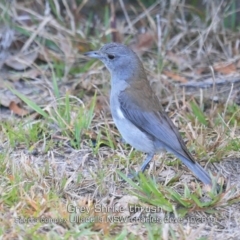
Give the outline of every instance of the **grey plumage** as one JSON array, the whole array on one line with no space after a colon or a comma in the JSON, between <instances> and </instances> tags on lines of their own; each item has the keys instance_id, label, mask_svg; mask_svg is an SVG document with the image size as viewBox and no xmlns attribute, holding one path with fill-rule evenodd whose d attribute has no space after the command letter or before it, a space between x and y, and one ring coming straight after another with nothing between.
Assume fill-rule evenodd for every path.
<instances>
[{"instance_id":1,"label":"grey plumage","mask_svg":"<svg viewBox=\"0 0 240 240\"><path fill-rule=\"evenodd\" d=\"M135 148L143 152L147 153L147 157L142 166L140 171L144 171L146 167L153 157L154 154L159 152L164 149L176 155L194 174L198 178L204 183L211 185L211 179L209 175L194 159L187 149L177 129L162 108L159 100L155 95L147 79L142 63L136 54L126 46L118 43L110 43L105 45L98 51L89 52L84 55L100 59L107 67L111 74L111 92L110 103L112 116L115 123L124 140Z\"/></svg>"}]
</instances>

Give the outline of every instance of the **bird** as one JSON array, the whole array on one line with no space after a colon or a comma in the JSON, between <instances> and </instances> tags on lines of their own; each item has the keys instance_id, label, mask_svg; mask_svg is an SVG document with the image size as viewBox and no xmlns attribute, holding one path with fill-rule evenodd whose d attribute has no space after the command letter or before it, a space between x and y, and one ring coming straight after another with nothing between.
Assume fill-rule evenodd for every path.
<instances>
[{"instance_id":1,"label":"bird","mask_svg":"<svg viewBox=\"0 0 240 240\"><path fill-rule=\"evenodd\" d=\"M123 44L113 42L103 45L99 50L83 53L86 57L98 59L104 64L109 71L111 76L110 108L113 120L116 126L126 143L130 144L134 148L146 154L146 157L141 167L141 172L144 172L155 154L165 151L169 152L173 154L183 162L188 168L203 184L212 185L212 181L210 176L206 170L197 162L188 150L178 130L162 107L160 99L156 95L153 90L148 79L142 63L136 53L127 46Z\"/></svg>"}]
</instances>

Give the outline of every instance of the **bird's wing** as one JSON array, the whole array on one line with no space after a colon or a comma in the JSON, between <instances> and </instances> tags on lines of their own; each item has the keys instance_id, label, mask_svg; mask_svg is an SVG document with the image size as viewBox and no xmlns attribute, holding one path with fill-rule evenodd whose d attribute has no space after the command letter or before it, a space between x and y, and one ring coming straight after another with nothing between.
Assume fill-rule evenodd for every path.
<instances>
[{"instance_id":1,"label":"bird's wing","mask_svg":"<svg viewBox=\"0 0 240 240\"><path fill-rule=\"evenodd\" d=\"M144 92L143 89L135 89L134 92L128 88L119 94L119 100L121 109L125 117L130 121L142 131L153 137L157 140L168 150L178 155L182 155L183 157L188 159L193 162L195 162L193 158L187 149L177 129L172 122L166 113L162 111L160 103L158 99L149 91ZM141 108L139 104L139 96L141 98Z\"/></svg>"},{"instance_id":2,"label":"bird's wing","mask_svg":"<svg viewBox=\"0 0 240 240\"><path fill-rule=\"evenodd\" d=\"M211 185L211 179L208 173L196 162L192 156L188 151L177 129L172 122L168 116L161 108L160 102L156 96L154 95L152 91L149 91L149 85L144 84L140 83L134 86L134 88L128 88L121 92L119 96L120 107L125 117L130 121L142 131L155 140L154 143L156 146L156 148L163 147L174 154L193 172L195 176L199 178L203 183ZM141 108L139 102L139 101L141 101Z\"/></svg>"}]
</instances>

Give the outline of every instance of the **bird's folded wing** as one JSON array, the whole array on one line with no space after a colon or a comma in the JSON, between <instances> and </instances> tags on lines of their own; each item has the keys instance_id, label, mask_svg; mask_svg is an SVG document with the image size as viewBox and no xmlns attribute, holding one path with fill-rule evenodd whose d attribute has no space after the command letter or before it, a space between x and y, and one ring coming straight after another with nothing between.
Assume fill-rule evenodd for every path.
<instances>
[{"instance_id":1,"label":"bird's folded wing","mask_svg":"<svg viewBox=\"0 0 240 240\"><path fill-rule=\"evenodd\" d=\"M139 103L136 99L137 92L132 94L128 91L122 91L119 96L120 107L125 117L130 121L142 131L153 137L169 150L171 150L173 153L176 152L184 157L189 159L190 161L195 162L193 158L187 149L178 131L170 119L164 111L161 111L160 103L157 101L155 97L149 98L144 99L144 105L140 107ZM158 102L160 107L157 107Z\"/></svg>"}]
</instances>

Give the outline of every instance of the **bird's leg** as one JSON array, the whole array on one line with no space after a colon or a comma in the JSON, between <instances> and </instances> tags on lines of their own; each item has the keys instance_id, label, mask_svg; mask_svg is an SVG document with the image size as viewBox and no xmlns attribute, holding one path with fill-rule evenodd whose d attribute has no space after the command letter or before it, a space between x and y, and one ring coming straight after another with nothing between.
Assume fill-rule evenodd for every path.
<instances>
[{"instance_id":1,"label":"bird's leg","mask_svg":"<svg viewBox=\"0 0 240 240\"><path fill-rule=\"evenodd\" d=\"M143 163L141 167L141 170L139 171L144 172L145 171L149 163L152 159L154 155L154 153L148 153L146 158Z\"/></svg>"},{"instance_id":2,"label":"bird's leg","mask_svg":"<svg viewBox=\"0 0 240 240\"><path fill-rule=\"evenodd\" d=\"M137 172L132 172L127 175L129 177L127 178L134 179L139 173L140 172L142 172L143 173L146 169L149 163L152 159L154 155L154 153L149 153L144 161L141 167L141 170L139 172L135 173Z\"/></svg>"},{"instance_id":3,"label":"bird's leg","mask_svg":"<svg viewBox=\"0 0 240 240\"><path fill-rule=\"evenodd\" d=\"M120 138L119 142L124 144L128 144L127 143L124 139L125 138L121 137Z\"/></svg>"}]
</instances>

